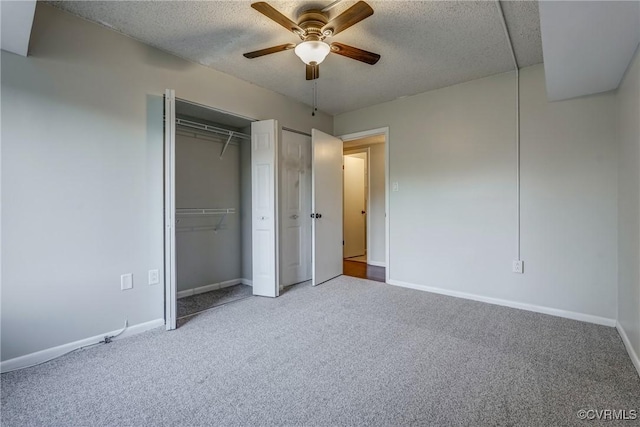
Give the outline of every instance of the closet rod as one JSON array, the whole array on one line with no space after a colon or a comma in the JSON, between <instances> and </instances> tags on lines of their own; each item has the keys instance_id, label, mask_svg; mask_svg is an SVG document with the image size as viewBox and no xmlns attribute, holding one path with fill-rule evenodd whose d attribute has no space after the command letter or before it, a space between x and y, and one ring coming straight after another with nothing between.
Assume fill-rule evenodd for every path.
<instances>
[{"instance_id":1,"label":"closet rod","mask_svg":"<svg viewBox=\"0 0 640 427\"><path fill-rule=\"evenodd\" d=\"M176 135L187 136L206 141L225 144L225 140L223 135L219 135L182 126L176 126ZM234 140L230 142L230 145L239 145L243 140Z\"/></svg>"},{"instance_id":2,"label":"closet rod","mask_svg":"<svg viewBox=\"0 0 640 427\"><path fill-rule=\"evenodd\" d=\"M231 135L238 138L248 139L252 138L249 135L221 128L216 127L211 125L195 122L188 120L177 118L175 123L178 125L215 133L228 136Z\"/></svg>"},{"instance_id":3,"label":"closet rod","mask_svg":"<svg viewBox=\"0 0 640 427\"><path fill-rule=\"evenodd\" d=\"M203 216L213 216L222 215L217 223L212 229L215 233L219 230L223 229L223 225L227 215L236 213L236 208L209 209L211 208L176 208L176 216L192 215ZM184 230L184 226L180 226L181 219L177 219L176 222L177 228L182 227ZM192 228L194 232L196 228L202 228L197 226ZM205 226L206 228L210 228L212 226Z\"/></svg>"},{"instance_id":4,"label":"closet rod","mask_svg":"<svg viewBox=\"0 0 640 427\"><path fill-rule=\"evenodd\" d=\"M237 209L233 208L224 208L220 209L204 208L176 208L176 215L206 215L204 216L213 215L218 215L235 214Z\"/></svg>"},{"instance_id":5,"label":"closet rod","mask_svg":"<svg viewBox=\"0 0 640 427\"><path fill-rule=\"evenodd\" d=\"M176 232L192 232L209 231L213 231L215 234L216 232L224 228L222 228L218 226L188 226L190 227L184 226L178 226L175 228Z\"/></svg>"}]
</instances>

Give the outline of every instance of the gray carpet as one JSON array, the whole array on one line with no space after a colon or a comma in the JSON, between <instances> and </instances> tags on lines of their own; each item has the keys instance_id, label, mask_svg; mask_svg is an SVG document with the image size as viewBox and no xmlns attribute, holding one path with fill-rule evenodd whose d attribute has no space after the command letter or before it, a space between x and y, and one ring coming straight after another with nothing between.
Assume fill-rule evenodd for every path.
<instances>
[{"instance_id":1,"label":"gray carpet","mask_svg":"<svg viewBox=\"0 0 640 427\"><path fill-rule=\"evenodd\" d=\"M240 284L183 298L177 299L177 312L179 318L197 313L207 309L252 296L252 287Z\"/></svg>"},{"instance_id":2,"label":"gray carpet","mask_svg":"<svg viewBox=\"0 0 640 427\"><path fill-rule=\"evenodd\" d=\"M294 286L277 299L253 297L208 310L173 332L160 329L74 353L37 367L2 375L2 426L153 426L366 425L389 426L414 425L524 425L541 426L598 424L576 418L578 409L640 409L640 381L615 329L565 319L402 288L344 276L315 288L306 285ZM607 421L603 425L633 425L638 423Z\"/></svg>"}]
</instances>

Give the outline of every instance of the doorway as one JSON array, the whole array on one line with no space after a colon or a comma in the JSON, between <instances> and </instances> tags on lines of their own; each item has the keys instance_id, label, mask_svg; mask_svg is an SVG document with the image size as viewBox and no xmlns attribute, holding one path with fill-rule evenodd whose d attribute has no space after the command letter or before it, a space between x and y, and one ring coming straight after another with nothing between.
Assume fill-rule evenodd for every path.
<instances>
[{"instance_id":1,"label":"doorway","mask_svg":"<svg viewBox=\"0 0 640 427\"><path fill-rule=\"evenodd\" d=\"M343 184L344 188L343 231L344 240L343 247L343 269L345 275L385 282L387 277L387 214L387 169L388 165L387 132L385 128L375 131L343 136Z\"/></svg>"},{"instance_id":2,"label":"doorway","mask_svg":"<svg viewBox=\"0 0 640 427\"><path fill-rule=\"evenodd\" d=\"M181 99L175 99L174 162L174 221L176 292L176 326L180 326L199 313L215 307L252 296L250 276L246 275L247 266L243 264L252 246L243 239L247 226L242 214L247 211L251 192L248 180L243 179L242 171L248 169L250 159L245 155L249 150L251 120Z\"/></svg>"},{"instance_id":3,"label":"doorway","mask_svg":"<svg viewBox=\"0 0 640 427\"><path fill-rule=\"evenodd\" d=\"M367 218L369 194L369 147L361 151L345 151L343 162L343 184L344 190L343 225L344 229L343 234L344 238L343 255L344 260L367 263Z\"/></svg>"}]
</instances>

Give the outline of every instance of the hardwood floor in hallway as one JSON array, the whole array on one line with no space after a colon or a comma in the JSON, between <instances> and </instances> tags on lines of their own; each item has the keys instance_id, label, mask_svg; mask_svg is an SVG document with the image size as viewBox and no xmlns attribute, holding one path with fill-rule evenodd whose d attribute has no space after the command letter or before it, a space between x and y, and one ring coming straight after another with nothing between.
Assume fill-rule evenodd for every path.
<instances>
[{"instance_id":1,"label":"hardwood floor in hallway","mask_svg":"<svg viewBox=\"0 0 640 427\"><path fill-rule=\"evenodd\" d=\"M385 282L385 268L369 265L365 263L356 261L343 260L343 274L349 276L372 280L381 282Z\"/></svg>"}]
</instances>

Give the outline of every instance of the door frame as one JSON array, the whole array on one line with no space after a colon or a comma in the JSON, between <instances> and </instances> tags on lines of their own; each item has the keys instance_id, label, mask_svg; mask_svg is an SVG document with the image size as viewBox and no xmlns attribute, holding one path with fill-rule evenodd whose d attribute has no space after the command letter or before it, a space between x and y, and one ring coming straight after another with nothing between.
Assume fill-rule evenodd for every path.
<instances>
[{"instance_id":1,"label":"door frame","mask_svg":"<svg viewBox=\"0 0 640 427\"><path fill-rule=\"evenodd\" d=\"M388 284L390 280L390 223L390 178L389 174L390 156L390 149L389 126L337 136L344 142L360 139L373 136L381 135L385 135L385 280ZM368 227L367 232L369 232L370 227ZM369 244L369 240L368 238L367 247Z\"/></svg>"},{"instance_id":2,"label":"door frame","mask_svg":"<svg viewBox=\"0 0 640 427\"><path fill-rule=\"evenodd\" d=\"M171 89L166 89L164 99L164 119L163 123L164 141L164 198L163 209L165 225L164 242L164 268L165 304L164 317L166 330L177 329L177 289L175 227L175 169L176 115L175 108L176 104L175 91Z\"/></svg>"},{"instance_id":3,"label":"door frame","mask_svg":"<svg viewBox=\"0 0 640 427\"><path fill-rule=\"evenodd\" d=\"M369 223L369 215L371 208L371 174L370 151L370 147L364 147L366 148L345 149L343 147L343 157L351 154L366 153L367 157L366 163L367 171L367 194L366 213L365 218L366 240L366 254L368 259L370 252L370 243L371 239ZM344 203L343 205L343 214L344 212ZM343 221L343 228L344 226L344 219ZM344 181L343 186L344 188ZM344 253L343 256L344 259Z\"/></svg>"}]
</instances>

